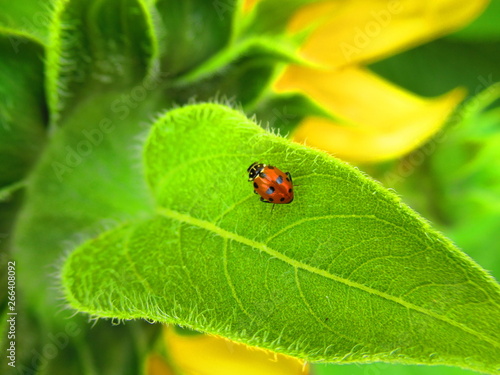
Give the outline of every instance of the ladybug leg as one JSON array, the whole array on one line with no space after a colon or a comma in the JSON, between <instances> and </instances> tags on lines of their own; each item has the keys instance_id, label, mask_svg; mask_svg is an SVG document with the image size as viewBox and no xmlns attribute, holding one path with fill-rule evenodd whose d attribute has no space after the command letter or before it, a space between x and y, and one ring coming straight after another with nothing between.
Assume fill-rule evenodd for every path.
<instances>
[{"instance_id":1,"label":"ladybug leg","mask_svg":"<svg viewBox=\"0 0 500 375\"><path fill-rule=\"evenodd\" d=\"M290 173L288 172L286 172L286 174L290 180L290 181L293 185L292 177ZM301 186L299 185L295 185L294 183L294 186Z\"/></svg>"}]
</instances>

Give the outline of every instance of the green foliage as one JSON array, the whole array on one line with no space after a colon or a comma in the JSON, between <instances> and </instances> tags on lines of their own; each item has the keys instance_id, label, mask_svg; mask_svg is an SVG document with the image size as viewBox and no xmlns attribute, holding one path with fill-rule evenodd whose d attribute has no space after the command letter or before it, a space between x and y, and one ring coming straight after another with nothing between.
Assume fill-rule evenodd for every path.
<instances>
[{"instance_id":1,"label":"green foliage","mask_svg":"<svg viewBox=\"0 0 500 375\"><path fill-rule=\"evenodd\" d=\"M451 124L447 132L446 141L440 144L430 162L430 169L439 197L437 208L445 225L447 233L465 248L470 250L470 254L493 273L496 277L500 277L500 255L498 251L491 251L492 247L500 242L499 224L500 210L500 170L497 165L500 158L500 109L497 104L500 100L500 83L487 88L467 102Z\"/></svg>"},{"instance_id":2,"label":"green foliage","mask_svg":"<svg viewBox=\"0 0 500 375\"><path fill-rule=\"evenodd\" d=\"M243 1L92 0L0 1L0 268L13 258L17 262L18 313L18 372L28 374L143 374L145 358L156 343L159 326L139 321L116 326L103 319L92 326L84 313L76 316L66 308L58 275L64 263L65 289L70 301L82 311L113 318L136 317L166 321L307 358L347 362L379 360L409 363L447 363L491 372L498 360L498 310L488 310L498 299L498 287L486 274L387 191L355 170L331 158L263 131L239 112L214 104L183 108L158 118L158 114L189 102L228 98L258 120L287 134L306 116L328 115L302 93L274 96L268 88L285 63L305 63L296 51L309 29L292 36L284 32L296 8L318 0L262 1L252 12L243 16ZM498 171L492 161L497 157L498 110L481 108L451 141L450 148L438 151L430 164L444 198L438 208L458 223L464 217L474 218L447 231L487 266L495 256L490 250L495 231L498 203L494 195ZM404 56L393 65L404 72L401 81L416 90L435 90L438 95L464 78L474 95L478 79L482 88L496 78L497 66L489 57L498 55L485 44L446 41L436 44L438 53L416 50L426 66L415 73L415 58ZM292 204L274 207L259 202L246 178L245 167L255 160L272 163L294 174L297 198ZM474 155L468 171L450 172L445 160L461 161L470 152ZM5 289L0 289L0 346L5 347ZM154 119L158 119L144 150L144 141ZM437 70L440 80L429 76L429 63ZM461 39L473 40L478 34L474 29ZM55 344L56 354L48 356L43 351ZM0 374L9 372L1 357ZM6 274L0 271L0 284L6 285ZM485 173L474 174L477 166Z\"/></svg>"},{"instance_id":3,"label":"green foliage","mask_svg":"<svg viewBox=\"0 0 500 375\"><path fill-rule=\"evenodd\" d=\"M291 0L284 2L277 0L263 0L258 2L253 11L253 19L247 26L247 31L251 33L274 34L282 33L285 29L288 22L299 8L320 1L318 0Z\"/></svg>"},{"instance_id":4,"label":"green foliage","mask_svg":"<svg viewBox=\"0 0 500 375\"><path fill-rule=\"evenodd\" d=\"M261 101L255 111L257 118L264 123L273 129L279 130L282 135L286 135L293 131L300 122L308 116L314 116L327 118L341 123L345 120L339 118L335 118L329 113L310 99L302 94L297 93L295 94L289 94L273 95Z\"/></svg>"},{"instance_id":5,"label":"green foliage","mask_svg":"<svg viewBox=\"0 0 500 375\"><path fill-rule=\"evenodd\" d=\"M23 178L33 162L44 142L44 128L46 120L46 109L43 88L43 50L41 45L29 38L13 34L4 34L0 33L0 50L5 50L13 52L0 59L0 112L0 189L19 182ZM30 90L25 89L30 86Z\"/></svg>"},{"instance_id":6,"label":"green foliage","mask_svg":"<svg viewBox=\"0 0 500 375\"><path fill-rule=\"evenodd\" d=\"M8 0L0 0L0 29L8 30L18 35L35 39L41 43L45 44L48 38L49 28L51 21L51 12L54 1L50 0L45 1L33 0L17 1L13 2Z\"/></svg>"},{"instance_id":7,"label":"green foliage","mask_svg":"<svg viewBox=\"0 0 500 375\"><path fill-rule=\"evenodd\" d=\"M159 29L160 41L163 50L162 65L163 70L175 76L187 72L206 60L229 43L233 38L233 20L235 16L238 4L238 0L218 0L214 1L198 0L172 1L166 0L160 0L155 3L161 18L161 24Z\"/></svg>"},{"instance_id":8,"label":"green foliage","mask_svg":"<svg viewBox=\"0 0 500 375\"><path fill-rule=\"evenodd\" d=\"M147 181L156 200L156 214L150 218L125 222L87 242L71 253L64 266L63 277L67 298L76 309L101 317L142 318L178 324L315 361L354 362L390 361L404 363L450 364L492 373L498 372L500 353L500 290L494 280L389 192L351 167L327 155L287 141L264 131L237 112L218 105L205 104L174 110L156 122L146 143L144 155ZM260 203L244 177L245 168L254 160L261 160L292 172L296 185L296 202L274 208Z\"/></svg>"},{"instance_id":9,"label":"green foliage","mask_svg":"<svg viewBox=\"0 0 500 375\"><path fill-rule=\"evenodd\" d=\"M498 199L500 195L500 180L498 164L500 147L499 142L500 117L498 103L500 96L500 85L496 84L486 88L465 102L462 106L452 117L448 126L425 145L402 160L370 172L386 186L393 187L404 196L405 201L433 222L437 227L467 250L467 253L487 269L498 279L500 275L500 253L491 250L500 240L500 234L498 230L498 219L500 215L500 205Z\"/></svg>"},{"instance_id":10,"label":"green foliage","mask_svg":"<svg viewBox=\"0 0 500 375\"><path fill-rule=\"evenodd\" d=\"M487 8L478 18L461 30L453 34L453 38L467 40L500 41L500 28L498 22L498 15L500 11L500 2L496 1L490 1Z\"/></svg>"},{"instance_id":11,"label":"green foliage","mask_svg":"<svg viewBox=\"0 0 500 375\"><path fill-rule=\"evenodd\" d=\"M54 14L55 28L51 37L52 48L48 49L47 64L47 83L49 95L48 99L52 117L53 124L57 124L66 113L70 113L81 103L86 104L85 99L103 91L124 89L141 80L150 73L157 53L150 16L141 0L111 1L96 1L75 0L66 2L59 2Z\"/></svg>"},{"instance_id":12,"label":"green foliage","mask_svg":"<svg viewBox=\"0 0 500 375\"><path fill-rule=\"evenodd\" d=\"M477 373L472 371L454 367L438 366L399 365L384 363L377 363L373 364L367 365L362 364L338 366L326 364L318 364L314 366L314 375L361 375L372 374L395 375L472 375Z\"/></svg>"}]
</instances>

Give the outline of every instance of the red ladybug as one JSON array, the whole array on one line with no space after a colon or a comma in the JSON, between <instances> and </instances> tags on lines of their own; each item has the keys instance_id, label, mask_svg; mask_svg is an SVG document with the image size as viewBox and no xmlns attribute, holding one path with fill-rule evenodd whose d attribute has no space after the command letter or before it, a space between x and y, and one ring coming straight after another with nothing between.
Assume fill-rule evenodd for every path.
<instances>
[{"instance_id":1,"label":"red ladybug","mask_svg":"<svg viewBox=\"0 0 500 375\"><path fill-rule=\"evenodd\" d=\"M273 166L254 162L247 170L249 174L249 178L248 181L253 181L254 193L259 194L261 202L280 204L288 204L292 202L294 198L292 178L289 172L285 173Z\"/></svg>"}]
</instances>

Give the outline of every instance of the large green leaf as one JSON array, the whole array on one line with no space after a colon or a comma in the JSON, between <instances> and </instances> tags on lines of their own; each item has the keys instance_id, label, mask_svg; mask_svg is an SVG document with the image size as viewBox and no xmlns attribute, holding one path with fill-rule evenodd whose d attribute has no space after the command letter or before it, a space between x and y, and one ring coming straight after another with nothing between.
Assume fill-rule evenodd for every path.
<instances>
[{"instance_id":1,"label":"large green leaf","mask_svg":"<svg viewBox=\"0 0 500 375\"><path fill-rule=\"evenodd\" d=\"M315 375L365 375L370 374L377 375L381 374L386 375L473 375L478 373L472 371L455 367L435 366L431 367L427 366L409 365L403 365L383 363L375 363L371 364L362 365L356 364L339 366L332 364L317 364L313 366Z\"/></svg>"},{"instance_id":2,"label":"large green leaf","mask_svg":"<svg viewBox=\"0 0 500 375\"><path fill-rule=\"evenodd\" d=\"M24 0L18 1L0 0L0 26L16 32L16 33L28 35L44 43L47 41L49 30L51 23L51 13L54 1L50 0L41 1L39 0ZM12 40L12 47L17 51L26 42L22 39L13 37Z\"/></svg>"},{"instance_id":3,"label":"large green leaf","mask_svg":"<svg viewBox=\"0 0 500 375\"><path fill-rule=\"evenodd\" d=\"M143 0L103 1L72 0L58 2L54 14L54 29L51 35L46 67L48 99L53 123L58 123L61 117L72 113L75 108L97 92L126 89L146 76L152 74L158 52L151 17Z\"/></svg>"},{"instance_id":4,"label":"large green leaf","mask_svg":"<svg viewBox=\"0 0 500 375\"><path fill-rule=\"evenodd\" d=\"M93 99L81 104L53 135L50 143L33 172L26 188L26 200L15 229L14 240L14 256L18 263L18 286L29 310L36 312L37 326L30 334L34 337L37 333L50 342L50 337L66 331L67 324L78 325L78 334L69 337L71 345L60 351L43 370L42 374L53 375L53 368L64 368L66 356L72 356L79 364L80 372L74 374L137 374L142 365L130 345L133 337L124 338L124 330L106 328L110 323L91 328L83 318L78 316L70 318L71 313L63 309L54 272L64 254L72 245L114 223L151 211L152 204L145 183L141 183L140 160L137 156L138 138L145 130L138 125L158 111L158 93L147 92L148 100L143 101L133 108L124 106L124 111L113 111L113 103L123 95L130 95L130 90L96 95ZM121 337L117 342L112 338L118 331ZM19 363L30 368L29 364Z\"/></svg>"},{"instance_id":5,"label":"large green leaf","mask_svg":"<svg viewBox=\"0 0 500 375\"><path fill-rule=\"evenodd\" d=\"M389 192L351 167L325 154L288 141L264 131L236 111L213 103L176 109L157 121L145 146L146 177L156 200L156 214L147 219L130 220L81 245L68 257L63 269L63 281L67 298L76 309L101 317L144 318L179 324L314 361L349 362L388 361L392 362L454 365L497 374L500 368L500 288L490 276ZM246 166L256 160L276 165L294 176L296 198L292 204L274 207L260 202L245 177Z\"/></svg>"},{"instance_id":6,"label":"large green leaf","mask_svg":"<svg viewBox=\"0 0 500 375\"><path fill-rule=\"evenodd\" d=\"M92 329L82 317L70 317L61 304L54 271L71 242L79 242L82 238L130 215L135 216L151 209L151 199L142 180L136 149L141 135L157 111L170 103L161 93L160 87L164 78L153 66L156 58L156 43L150 19L142 1L125 0L85 1L59 1L55 14L51 44L46 61L47 89L50 99L52 120L61 126L53 129L50 140L26 184L25 203L17 221L13 238L14 256L18 263L18 284L26 309L34 313L36 324L30 334L37 342L34 350L42 352L46 345L52 345L50 337L65 333L68 323L78 328L75 334L66 336L68 344L39 368L32 365L31 347L22 345L19 349L19 367L42 374L54 374L69 366L64 358L72 358L74 362L70 372L77 374L138 374L142 365L144 352L136 350L135 338L129 327L113 330L108 322ZM109 343L117 330L121 332L119 342Z\"/></svg>"},{"instance_id":7,"label":"large green leaf","mask_svg":"<svg viewBox=\"0 0 500 375\"><path fill-rule=\"evenodd\" d=\"M10 192L16 189L16 183L23 179L37 156L45 140L45 126L47 119L47 112L43 87L43 63L44 51L40 44L31 39L11 33L4 33L0 32L0 81L0 188L6 188L0 195L0 201ZM22 40L22 44L15 49L12 40Z\"/></svg>"}]
</instances>

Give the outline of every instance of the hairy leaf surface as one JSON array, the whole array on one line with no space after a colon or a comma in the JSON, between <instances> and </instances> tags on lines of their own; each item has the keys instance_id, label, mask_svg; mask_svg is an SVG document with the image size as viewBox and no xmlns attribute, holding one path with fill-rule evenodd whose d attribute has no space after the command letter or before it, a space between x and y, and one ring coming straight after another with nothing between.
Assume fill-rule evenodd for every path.
<instances>
[{"instance_id":1,"label":"hairy leaf surface","mask_svg":"<svg viewBox=\"0 0 500 375\"><path fill-rule=\"evenodd\" d=\"M63 280L67 297L75 308L101 317L146 318L168 323L175 323L314 361L349 362L387 361L405 363L448 364L494 373L500 369L500 288L490 276L389 192L356 170L332 157L268 133L235 111L215 104L203 104L174 110L157 121L146 143L144 154L147 180L156 200L156 215L148 219L125 223L84 244L71 254L63 269ZM246 168L254 161L269 163L293 174L296 198L292 204L272 206L260 202L246 176Z\"/></svg>"},{"instance_id":2,"label":"hairy leaf surface","mask_svg":"<svg viewBox=\"0 0 500 375\"><path fill-rule=\"evenodd\" d=\"M54 30L51 36L51 48L47 50L47 89L50 94L48 100L53 123L60 121L60 117L73 113L75 107L93 97L96 92L111 91L115 89L125 89L152 73L154 61L157 56L156 42L151 19L142 0L104 1L72 0L58 3L54 13Z\"/></svg>"},{"instance_id":3,"label":"hairy leaf surface","mask_svg":"<svg viewBox=\"0 0 500 375\"><path fill-rule=\"evenodd\" d=\"M175 2L166 0L158 0L154 3L162 25L159 29L160 44L163 51L161 60L162 70L174 75L181 74L201 63L226 45L229 41L233 32L233 22L238 5L236 0L213 1L197 0L187 0Z\"/></svg>"}]
</instances>

